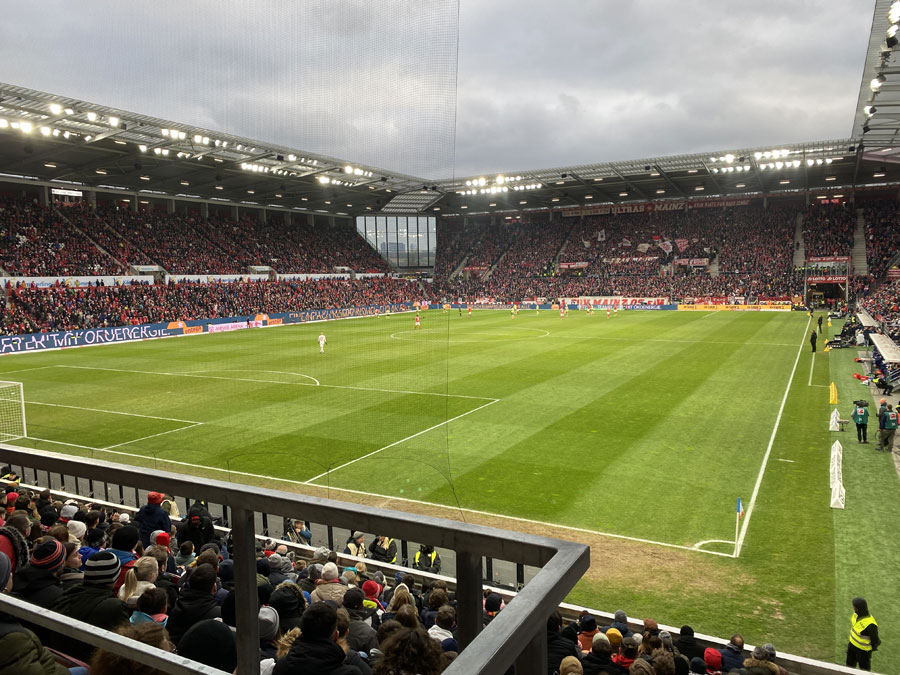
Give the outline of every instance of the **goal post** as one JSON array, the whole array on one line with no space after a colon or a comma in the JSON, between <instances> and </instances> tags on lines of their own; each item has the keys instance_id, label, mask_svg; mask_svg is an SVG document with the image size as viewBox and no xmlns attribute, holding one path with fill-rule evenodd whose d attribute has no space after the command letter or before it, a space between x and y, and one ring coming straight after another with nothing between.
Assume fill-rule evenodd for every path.
<instances>
[{"instance_id":1,"label":"goal post","mask_svg":"<svg viewBox=\"0 0 900 675\"><path fill-rule=\"evenodd\" d=\"M22 438L27 436L25 413L23 386L22 382L0 381L0 442L7 442Z\"/></svg>"}]
</instances>

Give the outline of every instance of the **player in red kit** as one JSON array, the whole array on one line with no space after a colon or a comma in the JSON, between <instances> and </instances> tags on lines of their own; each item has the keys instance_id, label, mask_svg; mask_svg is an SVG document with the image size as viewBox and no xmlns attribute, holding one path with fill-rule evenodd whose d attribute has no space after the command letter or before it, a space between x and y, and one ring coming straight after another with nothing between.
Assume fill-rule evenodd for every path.
<instances>
[{"instance_id":1,"label":"player in red kit","mask_svg":"<svg viewBox=\"0 0 900 675\"><path fill-rule=\"evenodd\" d=\"M420 329L421 326L420 317L417 312L415 319L415 329Z\"/></svg>"}]
</instances>

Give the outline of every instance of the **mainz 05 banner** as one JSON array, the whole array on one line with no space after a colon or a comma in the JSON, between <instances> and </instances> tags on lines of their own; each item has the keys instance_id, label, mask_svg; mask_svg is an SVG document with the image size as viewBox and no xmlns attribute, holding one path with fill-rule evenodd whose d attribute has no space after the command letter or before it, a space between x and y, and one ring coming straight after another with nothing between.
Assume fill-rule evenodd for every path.
<instances>
[{"instance_id":1,"label":"mainz 05 banner","mask_svg":"<svg viewBox=\"0 0 900 675\"><path fill-rule=\"evenodd\" d=\"M352 308L307 310L297 312L262 314L240 317L230 317L128 326L7 336L0 337L0 355L69 348L161 338L238 330L254 327L264 327L291 324L372 316L413 310L412 303L395 304Z\"/></svg>"}]
</instances>

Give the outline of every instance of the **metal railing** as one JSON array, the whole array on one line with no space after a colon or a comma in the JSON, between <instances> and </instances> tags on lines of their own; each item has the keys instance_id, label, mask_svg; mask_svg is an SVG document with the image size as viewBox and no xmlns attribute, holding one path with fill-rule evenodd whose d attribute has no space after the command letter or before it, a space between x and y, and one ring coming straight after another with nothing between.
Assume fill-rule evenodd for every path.
<instances>
[{"instance_id":1,"label":"metal railing","mask_svg":"<svg viewBox=\"0 0 900 675\"><path fill-rule=\"evenodd\" d=\"M589 548L585 545L477 525L314 497L96 460L4 445L0 447L5 464L142 490L161 490L198 500L207 500L229 508L235 565L238 671L244 675L259 674L259 645L255 553L255 513L286 514L302 512L308 520L354 530L389 533L396 538L429 543L456 552L458 639L462 652L445 672L449 675L476 675L503 672L515 662L517 675L537 675L546 672L546 621L589 566ZM541 568L506 608L482 631L482 606L483 561L486 557ZM103 634L95 628L73 625L71 636L106 649L114 639L122 644L121 635ZM0 606L16 616L24 615L22 609L3 599ZM180 673L207 673L214 672L197 666L181 665ZM143 663L144 651L135 650L130 657ZM56 620L72 621L47 612L42 618Z\"/></svg>"}]
</instances>

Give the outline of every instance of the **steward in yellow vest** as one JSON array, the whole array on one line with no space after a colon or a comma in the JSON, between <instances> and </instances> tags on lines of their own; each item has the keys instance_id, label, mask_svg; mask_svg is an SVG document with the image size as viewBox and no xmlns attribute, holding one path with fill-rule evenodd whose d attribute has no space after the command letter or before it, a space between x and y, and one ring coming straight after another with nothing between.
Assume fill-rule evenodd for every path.
<instances>
[{"instance_id":1,"label":"steward in yellow vest","mask_svg":"<svg viewBox=\"0 0 900 675\"><path fill-rule=\"evenodd\" d=\"M855 597L852 602L854 613L851 618L851 625L846 662L847 667L856 667L867 672L871 670L871 658L872 652L877 650L881 642L878 633L878 626L874 618L869 612L866 600L860 597Z\"/></svg>"}]
</instances>

